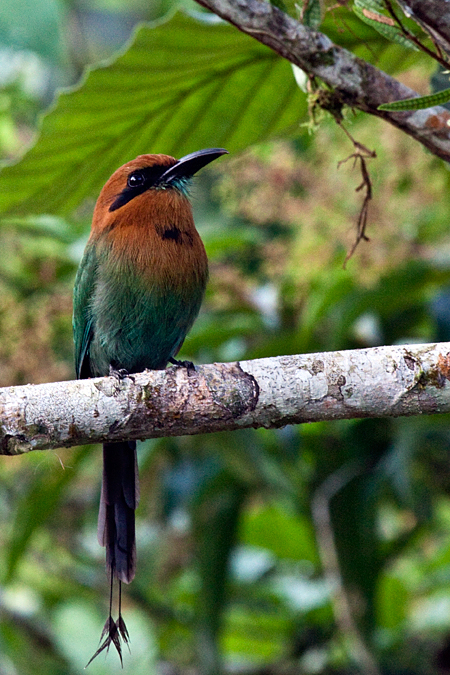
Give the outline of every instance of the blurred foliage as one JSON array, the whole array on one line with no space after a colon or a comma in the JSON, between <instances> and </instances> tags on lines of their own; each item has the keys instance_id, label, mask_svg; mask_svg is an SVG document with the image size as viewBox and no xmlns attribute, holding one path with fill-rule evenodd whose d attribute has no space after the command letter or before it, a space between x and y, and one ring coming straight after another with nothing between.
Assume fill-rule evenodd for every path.
<instances>
[{"instance_id":1,"label":"blurred foliage","mask_svg":"<svg viewBox=\"0 0 450 675\"><path fill-rule=\"evenodd\" d=\"M72 378L71 289L88 230L94 197L102 182L120 163L144 151L184 153L206 146L224 145L234 153L198 177L193 192L196 220L210 258L211 278L202 312L184 346L182 357L205 362L450 338L450 236L448 232L450 174L446 165L382 121L344 111L344 124L358 141L378 154L368 162L374 189L368 233L344 271L344 258L355 237L354 226L360 206L359 173L350 161L336 167L355 150L340 128L324 115L317 125L308 125L306 96L298 89L290 66L238 31L212 19L186 0L182 16L168 0L150 4L141 0L2 1L0 14L0 156L14 163L0 174L0 246L0 385L5 386ZM138 575L124 595L124 613L133 643L124 668L132 673L213 673L217 672L327 674L364 672L354 638L358 637L382 674L439 675L450 672L450 419L440 416L394 420L361 420L150 441L140 445L141 503L137 513ZM102 550L95 539L101 468L99 448L87 447L1 459L0 489L0 674L79 673L93 653L103 624L108 594ZM307 0L303 19L327 33L330 38L425 93L435 66L427 56L392 43L352 11L352 6ZM93 675L121 671L112 653L88 667ZM42 121L41 116L59 85L71 85L54 102ZM16 161L40 128L40 136L30 152ZM345 602L350 609L354 627L343 620ZM288 12L297 17L294 0L284 2ZM85 66L91 66L89 74L76 84ZM158 22L135 29L141 19Z\"/></svg>"}]
</instances>

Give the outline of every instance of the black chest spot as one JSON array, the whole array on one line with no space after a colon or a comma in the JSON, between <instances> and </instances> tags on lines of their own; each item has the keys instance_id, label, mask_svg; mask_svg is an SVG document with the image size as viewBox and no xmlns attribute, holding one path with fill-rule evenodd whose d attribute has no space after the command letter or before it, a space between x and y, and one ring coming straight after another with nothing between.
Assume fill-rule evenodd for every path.
<instances>
[{"instance_id":1,"label":"black chest spot","mask_svg":"<svg viewBox=\"0 0 450 675\"><path fill-rule=\"evenodd\" d=\"M178 244L192 246L193 244L193 239L191 234L186 232L182 232L177 226L173 225L172 226L163 230L160 235L163 240L171 240Z\"/></svg>"}]
</instances>

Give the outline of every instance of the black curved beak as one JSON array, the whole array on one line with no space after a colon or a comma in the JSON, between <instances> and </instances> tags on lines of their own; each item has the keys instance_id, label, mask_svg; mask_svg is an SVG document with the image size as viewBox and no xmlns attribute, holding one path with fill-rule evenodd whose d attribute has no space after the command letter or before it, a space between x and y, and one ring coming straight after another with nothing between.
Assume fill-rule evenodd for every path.
<instances>
[{"instance_id":1,"label":"black curved beak","mask_svg":"<svg viewBox=\"0 0 450 675\"><path fill-rule=\"evenodd\" d=\"M157 182L168 182L174 178L190 178L202 168L211 162L224 154L228 154L227 150L219 148L214 148L212 149L205 149L194 152L187 155L178 160L176 164L163 173Z\"/></svg>"}]
</instances>

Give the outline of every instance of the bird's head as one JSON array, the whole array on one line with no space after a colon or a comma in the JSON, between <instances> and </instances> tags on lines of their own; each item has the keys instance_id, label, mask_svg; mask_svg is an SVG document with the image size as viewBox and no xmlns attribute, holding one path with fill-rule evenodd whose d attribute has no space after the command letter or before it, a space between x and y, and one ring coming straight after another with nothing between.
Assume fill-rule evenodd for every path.
<instances>
[{"instance_id":1,"label":"bird's head","mask_svg":"<svg viewBox=\"0 0 450 675\"><path fill-rule=\"evenodd\" d=\"M197 151L185 156L178 160L168 155L156 154L142 155L120 167L108 180L102 190L96 206L101 209L103 213L108 212L112 214L134 202L133 206L137 206L141 195L151 196L158 192L170 192L174 191L186 197L189 180L203 167L222 155L227 154L227 150L214 148Z\"/></svg>"}]
</instances>

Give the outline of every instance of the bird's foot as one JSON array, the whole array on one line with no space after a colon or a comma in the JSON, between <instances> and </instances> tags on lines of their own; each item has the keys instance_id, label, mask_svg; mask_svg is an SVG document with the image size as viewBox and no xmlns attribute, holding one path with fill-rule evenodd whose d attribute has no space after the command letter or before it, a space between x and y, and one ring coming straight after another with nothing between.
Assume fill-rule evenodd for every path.
<instances>
[{"instance_id":1,"label":"bird's foot","mask_svg":"<svg viewBox=\"0 0 450 675\"><path fill-rule=\"evenodd\" d=\"M175 358L171 357L169 360L170 363L178 367L182 367L186 368L188 375L192 375L191 374L196 372L195 366L193 362L185 360L183 361L176 360Z\"/></svg>"},{"instance_id":2,"label":"bird's foot","mask_svg":"<svg viewBox=\"0 0 450 675\"><path fill-rule=\"evenodd\" d=\"M112 364L110 364L109 369L109 375L115 378L120 382L121 382L125 379L131 379L134 383L135 379L134 376L129 373L126 369L121 368L117 368Z\"/></svg>"}]
</instances>

